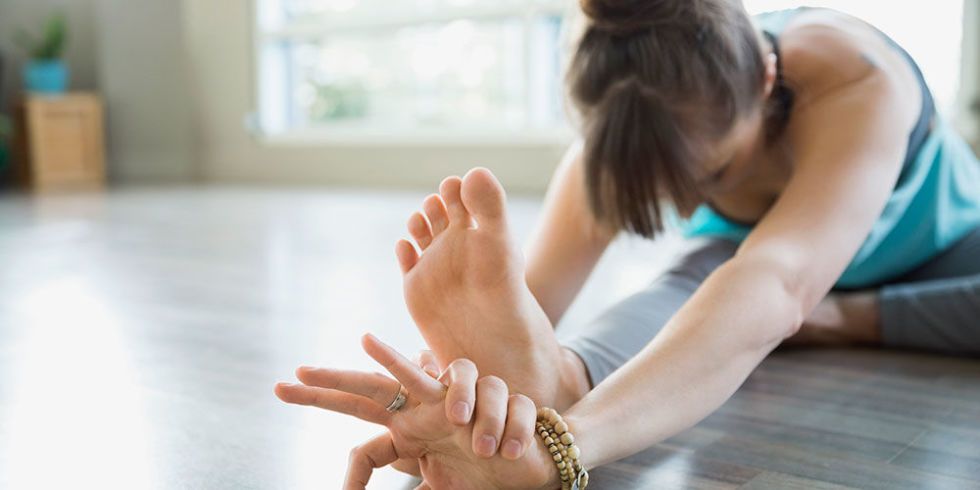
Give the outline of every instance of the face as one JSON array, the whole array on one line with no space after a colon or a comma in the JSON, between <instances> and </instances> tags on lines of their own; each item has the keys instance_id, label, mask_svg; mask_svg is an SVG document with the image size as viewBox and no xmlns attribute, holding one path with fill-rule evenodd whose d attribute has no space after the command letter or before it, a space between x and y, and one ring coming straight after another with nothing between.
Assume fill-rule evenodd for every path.
<instances>
[{"instance_id":1,"label":"face","mask_svg":"<svg viewBox=\"0 0 980 490\"><path fill-rule=\"evenodd\" d=\"M776 56L770 52L766 56L766 74L764 92L755 110L750 115L739 120L725 138L718 142L713 149L709 150L709 157L702 165L700 174L698 178L699 186L707 196L726 194L738 188L753 175L754 163L759 161L766 147L765 132L765 122L762 109L766 99L770 96L774 86L776 75Z\"/></svg>"},{"instance_id":2,"label":"face","mask_svg":"<svg viewBox=\"0 0 980 490\"><path fill-rule=\"evenodd\" d=\"M738 188L752 176L755 167L752 163L757 162L765 146L764 125L760 110L756 110L752 116L744 118L738 122L725 138L718 143L709 152L709 156L701 166L698 178L699 188L708 196L725 194Z\"/></svg>"}]
</instances>

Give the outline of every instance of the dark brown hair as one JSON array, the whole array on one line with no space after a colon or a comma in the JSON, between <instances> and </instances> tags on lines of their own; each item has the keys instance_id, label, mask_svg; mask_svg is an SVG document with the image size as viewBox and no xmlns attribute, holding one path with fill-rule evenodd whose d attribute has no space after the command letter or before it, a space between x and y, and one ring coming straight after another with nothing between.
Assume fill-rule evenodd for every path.
<instances>
[{"instance_id":1,"label":"dark brown hair","mask_svg":"<svg viewBox=\"0 0 980 490\"><path fill-rule=\"evenodd\" d=\"M567 79L571 100L580 114L585 145L583 154L590 207L598 220L649 238L664 227L661 201L668 198L682 215L690 212L705 199L698 188L696 167L707 158L703 150L727 135L738 119L757 107L765 85L765 68L757 32L739 0L581 0L581 7L590 20L572 60Z\"/></svg>"}]
</instances>

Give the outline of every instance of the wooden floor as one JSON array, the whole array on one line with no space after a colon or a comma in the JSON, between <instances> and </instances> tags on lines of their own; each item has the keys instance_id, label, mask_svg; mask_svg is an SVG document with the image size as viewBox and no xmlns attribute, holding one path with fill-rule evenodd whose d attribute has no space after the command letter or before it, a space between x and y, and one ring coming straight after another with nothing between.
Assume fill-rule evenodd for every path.
<instances>
[{"instance_id":1,"label":"wooden floor","mask_svg":"<svg viewBox=\"0 0 980 490\"><path fill-rule=\"evenodd\" d=\"M371 330L409 354L423 345L405 313L392 248L406 218L424 195L329 191L185 188L128 190L99 195L43 198L0 197L0 489L94 488L338 489L349 448L378 430L333 414L283 405L272 396L273 382L290 378L293 367L303 363L376 369L357 348L360 334ZM596 489L641 488L882 488L980 488L980 362L910 353L862 351L798 351L773 354L724 408L694 428L639 455L592 473ZM579 326L606 305L651 279L672 245L669 241L658 245L619 241L568 316ZM512 203L516 233L525 238L538 212L538 202L519 198ZM379 473L374 489L404 488L406 479L390 470Z\"/></svg>"}]
</instances>

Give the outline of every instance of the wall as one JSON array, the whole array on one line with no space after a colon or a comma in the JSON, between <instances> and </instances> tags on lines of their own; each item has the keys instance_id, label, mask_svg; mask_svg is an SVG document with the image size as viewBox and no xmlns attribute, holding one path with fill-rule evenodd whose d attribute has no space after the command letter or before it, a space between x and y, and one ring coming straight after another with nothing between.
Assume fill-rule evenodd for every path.
<instances>
[{"instance_id":1,"label":"wall","mask_svg":"<svg viewBox=\"0 0 980 490\"><path fill-rule=\"evenodd\" d=\"M98 68L101 88L107 99L110 160L110 173L115 180L126 182L159 182L191 180L198 177L193 126L193 105L189 94L187 56L183 42L183 19L181 2L164 0L97 0L98 42L99 51Z\"/></svg>"},{"instance_id":2,"label":"wall","mask_svg":"<svg viewBox=\"0 0 980 490\"><path fill-rule=\"evenodd\" d=\"M554 145L499 147L457 146L453 147L376 145L372 146L346 145L269 146L258 142L244 129L244 120L254 107L252 25L251 1L236 0L183 1L185 35L192 67L191 79L198 115L200 170L206 180L224 182L269 182L273 183L435 188L441 178L454 173L459 174L478 164L494 169L510 190L539 191L544 188L563 151L562 147Z\"/></svg>"},{"instance_id":3,"label":"wall","mask_svg":"<svg viewBox=\"0 0 980 490\"><path fill-rule=\"evenodd\" d=\"M185 181L197 177L191 106L188 94L184 62L181 2L164 0L0 0L0 48L6 61L2 107L8 107L21 92L20 73L25 57L11 40L18 27L39 31L46 17L53 11L65 11L68 21L68 40L66 56L71 72L71 90L98 91L105 96L107 111L107 133L109 175L114 182L142 182Z\"/></svg>"}]
</instances>

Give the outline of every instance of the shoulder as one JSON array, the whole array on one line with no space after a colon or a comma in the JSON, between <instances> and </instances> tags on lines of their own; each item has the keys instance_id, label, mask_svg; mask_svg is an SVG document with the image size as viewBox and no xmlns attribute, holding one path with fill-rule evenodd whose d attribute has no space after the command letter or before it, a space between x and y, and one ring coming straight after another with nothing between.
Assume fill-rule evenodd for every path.
<instances>
[{"instance_id":1,"label":"shoulder","mask_svg":"<svg viewBox=\"0 0 980 490\"><path fill-rule=\"evenodd\" d=\"M910 126L922 105L918 80L907 59L874 27L854 17L827 9L814 9L800 14L789 23L780 37L785 77L797 93L797 108L803 111L828 99L855 92L869 96L868 103L894 104L907 110Z\"/></svg>"}]
</instances>

